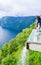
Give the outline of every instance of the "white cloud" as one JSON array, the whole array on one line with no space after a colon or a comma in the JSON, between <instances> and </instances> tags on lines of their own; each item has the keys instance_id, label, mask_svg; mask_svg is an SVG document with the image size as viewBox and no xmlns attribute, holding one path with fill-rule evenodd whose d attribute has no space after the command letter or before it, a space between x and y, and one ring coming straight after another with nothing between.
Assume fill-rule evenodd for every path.
<instances>
[{"instance_id":1,"label":"white cloud","mask_svg":"<svg viewBox=\"0 0 41 65\"><path fill-rule=\"evenodd\" d=\"M41 15L41 0L0 0L0 17L5 16L26 16L37 15Z\"/></svg>"}]
</instances>

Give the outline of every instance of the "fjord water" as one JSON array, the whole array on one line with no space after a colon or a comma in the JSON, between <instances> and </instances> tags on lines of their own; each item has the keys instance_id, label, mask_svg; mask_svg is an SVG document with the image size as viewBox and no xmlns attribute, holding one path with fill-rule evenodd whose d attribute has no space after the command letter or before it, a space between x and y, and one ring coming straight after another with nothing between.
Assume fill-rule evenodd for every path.
<instances>
[{"instance_id":1,"label":"fjord water","mask_svg":"<svg viewBox=\"0 0 41 65\"><path fill-rule=\"evenodd\" d=\"M0 46L1 46L6 42L15 37L16 37L16 35L20 32L16 31L7 29L5 29L0 26Z\"/></svg>"},{"instance_id":2,"label":"fjord water","mask_svg":"<svg viewBox=\"0 0 41 65\"><path fill-rule=\"evenodd\" d=\"M1 46L6 42L7 42L13 38L17 36L16 35L24 29L30 26L30 24L32 24L35 20L36 19L34 15L34 18L33 16L27 17L10 17L6 16L8 17L3 17L0 21L0 26L1 24L0 29L0 46ZM11 30L12 29L14 30ZM15 32L15 30L16 30L16 31Z\"/></svg>"}]
</instances>

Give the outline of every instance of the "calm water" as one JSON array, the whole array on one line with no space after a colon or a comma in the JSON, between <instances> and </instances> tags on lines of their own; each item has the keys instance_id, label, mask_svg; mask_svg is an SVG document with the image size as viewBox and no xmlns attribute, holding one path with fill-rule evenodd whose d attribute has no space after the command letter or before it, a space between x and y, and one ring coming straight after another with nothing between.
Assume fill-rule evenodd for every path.
<instances>
[{"instance_id":1,"label":"calm water","mask_svg":"<svg viewBox=\"0 0 41 65\"><path fill-rule=\"evenodd\" d=\"M19 32L11 30L5 29L0 26L0 46L1 46L6 42L15 37L16 37L16 36Z\"/></svg>"}]
</instances>

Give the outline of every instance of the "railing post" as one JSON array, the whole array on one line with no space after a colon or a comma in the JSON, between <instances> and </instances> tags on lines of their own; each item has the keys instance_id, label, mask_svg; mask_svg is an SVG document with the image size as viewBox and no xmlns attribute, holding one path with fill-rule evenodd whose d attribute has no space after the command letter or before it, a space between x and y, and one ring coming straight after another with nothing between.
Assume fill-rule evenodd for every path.
<instances>
[{"instance_id":1,"label":"railing post","mask_svg":"<svg viewBox=\"0 0 41 65\"><path fill-rule=\"evenodd\" d=\"M29 49L29 43L26 43L26 48Z\"/></svg>"}]
</instances>

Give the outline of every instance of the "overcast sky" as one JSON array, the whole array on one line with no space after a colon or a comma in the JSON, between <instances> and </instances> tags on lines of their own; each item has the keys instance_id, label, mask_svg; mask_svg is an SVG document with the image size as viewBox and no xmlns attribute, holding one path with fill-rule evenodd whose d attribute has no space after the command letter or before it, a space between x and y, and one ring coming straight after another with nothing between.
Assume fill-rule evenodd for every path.
<instances>
[{"instance_id":1,"label":"overcast sky","mask_svg":"<svg viewBox=\"0 0 41 65\"><path fill-rule=\"evenodd\" d=\"M41 15L41 0L0 0L0 17L5 16L30 16L37 15Z\"/></svg>"}]
</instances>

